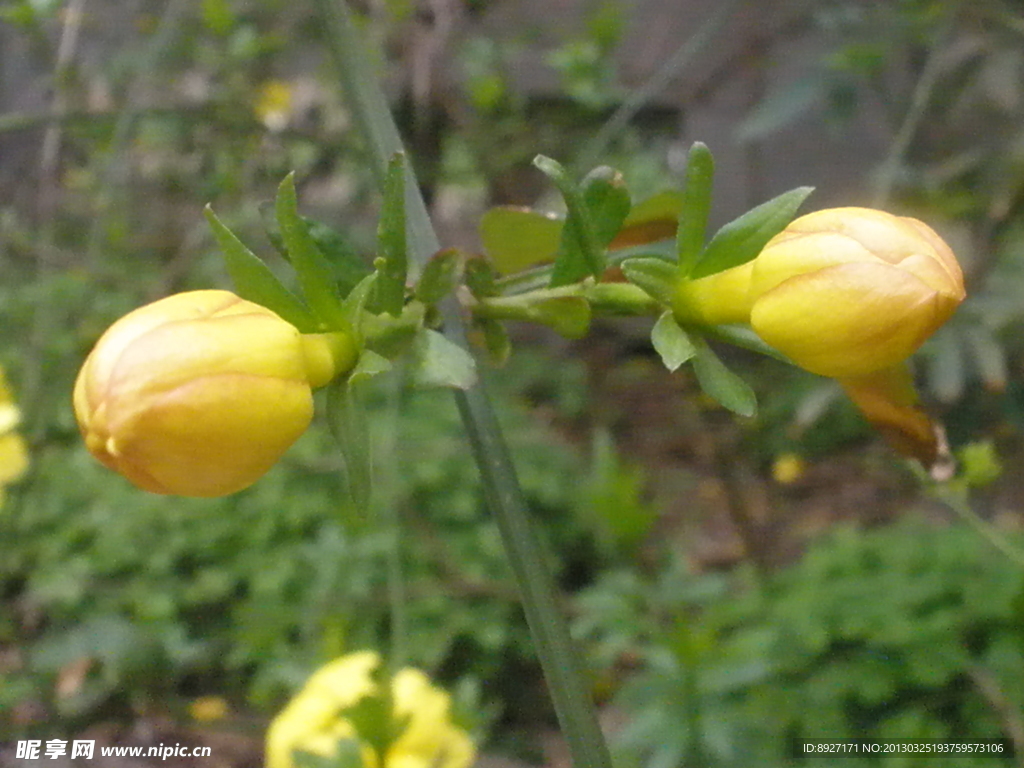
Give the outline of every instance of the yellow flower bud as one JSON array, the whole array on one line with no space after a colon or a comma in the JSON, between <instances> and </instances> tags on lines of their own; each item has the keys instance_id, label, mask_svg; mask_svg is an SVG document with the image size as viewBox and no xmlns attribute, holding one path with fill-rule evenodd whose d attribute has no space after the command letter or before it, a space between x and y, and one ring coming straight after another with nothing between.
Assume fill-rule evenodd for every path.
<instances>
[{"instance_id":1,"label":"yellow flower bud","mask_svg":"<svg viewBox=\"0 0 1024 768\"><path fill-rule=\"evenodd\" d=\"M297 750L330 758L336 755L339 740L354 738L359 744L364 768L467 768L474 761L475 749L467 733L452 723L450 715L450 699L445 692L433 686L428 677L420 671L410 668L399 669L390 683L393 721L405 726L388 747L383 762L344 712L364 698L379 693L372 674L380 665L380 656L373 651L361 651L336 659L317 671L268 728L266 739L266 768L295 768L294 754Z\"/></svg>"},{"instance_id":2,"label":"yellow flower bud","mask_svg":"<svg viewBox=\"0 0 1024 768\"><path fill-rule=\"evenodd\" d=\"M749 263L702 279L681 281L674 296L673 311L681 322L712 324L748 323L762 339L808 371L838 380L859 408L899 451L917 458L935 473L946 472L947 450L940 427L920 409L905 360L951 316L965 297L962 272L951 249L934 231L920 221L862 207L823 210L796 219L778 235Z\"/></svg>"},{"instance_id":3,"label":"yellow flower bud","mask_svg":"<svg viewBox=\"0 0 1024 768\"><path fill-rule=\"evenodd\" d=\"M752 277L751 325L763 339L809 371L831 377L862 376L903 361L948 320L965 297L962 272L949 246L932 230L920 221L869 209L845 208L816 212L798 219L772 240L755 261Z\"/></svg>"},{"instance_id":4,"label":"yellow flower bud","mask_svg":"<svg viewBox=\"0 0 1024 768\"><path fill-rule=\"evenodd\" d=\"M950 248L934 231L920 221L864 208L842 208L819 211L796 219L750 263L697 281L683 281L678 290L674 310L680 320L710 323L748 322L761 338L808 371L834 378L863 376L904 361L951 316L965 296L962 273Z\"/></svg>"},{"instance_id":5,"label":"yellow flower bud","mask_svg":"<svg viewBox=\"0 0 1024 768\"><path fill-rule=\"evenodd\" d=\"M74 392L74 409L88 448L100 461L141 488L156 493L203 497L221 496L241 490L259 479L307 428L313 415L312 389L351 367L357 354L352 340L343 334L304 335L273 312L223 290L204 290L173 295L136 310L114 323L96 344L79 373Z\"/></svg>"}]
</instances>

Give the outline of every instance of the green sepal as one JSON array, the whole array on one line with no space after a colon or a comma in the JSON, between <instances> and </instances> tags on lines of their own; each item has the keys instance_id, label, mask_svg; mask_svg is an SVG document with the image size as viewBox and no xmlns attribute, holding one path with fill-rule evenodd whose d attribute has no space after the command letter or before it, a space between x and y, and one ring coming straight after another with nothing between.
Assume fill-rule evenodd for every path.
<instances>
[{"instance_id":1,"label":"green sepal","mask_svg":"<svg viewBox=\"0 0 1024 768\"><path fill-rule=\"evenodd\" d=\"M353 336L358 346L362 347L364 340L364 333L363 329L365 308L380 273L375 271L359 282L350 292L341 303L342 319Z\"/></svg>"},{"instance_id":2,"label":"green sepal","mask_svg":"<svg viewBox=\"0 0 1024 768\"><path fill-rule=\"evenodd\" d=\"M689 274L690 279L699 279L747 263L758 255L771 238L783 230L792 220L798 208L812 191L813 187L800 187L782 194L752 209L721 228L712 239Z\"/></svg>"},{"instance_id":3,"label":"green sepal","mask_svg":"<svg viewBox=\"0 0 1024 768\"><path fill-rule=\"evenodd\" d=\"M475 256L466 260L464 266L464 282L474 297L481 299L498 295L499 289L496 282L497 278L493 266L489 260L482 256Z\"/></svg>"},{"instance_id":4,"label":"green sepal","mask_svg":"<svg viewBox=\"0 0 1024 768\"><path fill-rule=\"evenodd\" d=\"M397 317L401 312L405 297L405 285L407 273L407 254L405 208L405 153L398 152L393 155L389 163L383 189L383 200L377 235L378 254L375 265L380 274L368 307L374 314L384 312Z\"/></svg>"},{"instance_id":5,"label":"green sepal","mask_svg":"<svg viewBox=\"0 0 1024 768\"><path fill-rule=\"evenodd\" d=\"M550 286L555 287L572 284L581 280L589 275L598 278L603 274L605 262L604 249L598 238L598 230L581 190L571 179L565 168L555 160L539 154L532 163L553 181L563 196L567 210L567 216L562 230L561 239L552 274Z\"/></svg>"},{"instance_id":6,"label":"green sepal","mask_svg":"<svg viewBox=\"0 0 1024 768\"><path fill-rule=\"evenodd\" d=\"M331 431L339 445L343 460L346 485L357 515L363 521L369 516L372 500L372 450L368 414L359 392L358 379L354 382L351 377L334 382L328 387L327 400L327 414Z\"/></svg>"},{"instance_id":7,"label":"green sepal","mask_svg":"<svg viewBox=\"0 0 1024 768\"><path fill-rule=\"evenodd\" d=\"M449 248L437 251L426 263L414 290L415 298L427 305L433 305L437 303L454 290L459 274L460 268L465 258L464 253L457 248Z\"/></svg>"},{"instance_id":8,"label":"green sepal","mask_svg":"<svg viewBox=\"0 0 1024 768\"><path fill-rule=\"evenodd\" d=\"M423 328L416 336L413 342L411 368L414 380L417 384L429 387L439 386L466 390L470 388L477 382L475 362L469 352L449 340L439 332Z\"/></svg>"},{"instance_id":9,"label":"green sepal","mask_svg":"<svg viewBox=\"0 0 1024 768\"><path fill-rule=\"evenodd\" d=\"M651 336L652 345L660 356L666 368L673 372L697 354L697 347L686 332L679 325L671 311L666 311L659 318L652 329Z\"/></svg>"},{"instance_id":10,"label":"green sepal","mask_svg":"<svg viewBox=\"0 0 1024 768\"><path fill-rule=\"evenodd\" d=\"M296 192L294 182L294 173L289 173L279 186L275 205L275 209L283 240L293 266L296 271L301 289L313 312L327 328L342 330L346 328L341 301L335 289L334 275L331 266L310 235L306 224L298 214Z\"/></svg>"},{"instance_id":11,"label":"green sepal","mask_svg":"<svg viewBox=\"0 0 1024 768\"><path fill-rule=\"evenodd\" d=\"M694 372L703 391L727 409L741 416L752 417L756 412L756 398L753 391L745 381L726 366L702 338L698 337L692 339L696 347L696 354L693 358L693 366Z\"/></svg>"},{"instance_id":12,"label":"green sepal","mask_svg":"<svg viewBox=\"0 0 1024 768\"><path fill-rule=\"evenodd\" d=\"M629 281L642 289L657 301L665 305L672 305L679 280L678 272L675 264L656 257L638 257L624 260L620 266L624 274Z\"/></svg>"},{"instance_id":13,"label":"green sepal","mask_svg":"<svg viewBox=\"0 0 1024 768\"><path fill-rule=\"evenodd\" d=\"M360 256L348 238L332 227L308 217L300 216L301 221L305 223L308 233L331 266L335 283L341 296L347 295L356 284L373 270L368 262ZM268 202L260 205L260 213L267 238L286 261L291 261L275 216L273 203Z\"/></svg>"},{"instance_id":14,"label":"green sepal","mask_svg":"<svg viewBox=\"0 0 1024 768\"><path fill-rule=\"evenodd\" d=\"M347 296L357 283L371 273L372 269L365 259L360 256L350 241L342 234L330 226L306 217L300 217L306 225L308 233L331 266L340 295Z\"/></svg>"},{"instance_id":15,"label":"green sepal","mask_svg":"<svg viewBox=\"0 0 1024 768\"><path fill-rule=\"evenodd\" d=\"M269 309L304 333L312 333L320 330L317 319L303 303L283 285L266 264L243 244L216 216L208 204L204 212L222 252L229 275L239 296Z\"/></svg>"},{"instance_id":16,"label":"green sepal","mask_svg":"<svg viewBox=\"0 0 1024 768\"><path fill-rule=\"evenodd\" d=\"M704 248L707 224L711 205L714 171L714 161L711 153L707 146L700 142L695 142L689 149L685 180L683 202L680 212L676 241L680 276L688 277L698 261Z\"/></svg>"},{"instance_id":17,"label":"green sepal","mask_svg":"<svg viewBox=\"0 0 1024 768\"><path fill-rule=\"evenodd\" d=\"M408 727L411 720L411 713L406 713L400 716L396 712L393 691L393 683L385 666L380 664L371 673L374 688L371 692L364 695L353 704L340 711L339 715L352 724L361 741L369 745L377 755L377 763L384 766L389 751L396 741L401 737Z\"/></svg>"},{"instance_id":18,"label":"green sepal","mask_svg":"<svg viewBox=\"0 0 1024 768\"><path fill-rule=\"evenodd\" d=\"M564 224L563 218L520 207L500 206L485 211L480 221L479 232L483 249L491 259L497 271L504 275L513 274L542 263L553 261L557 254Z\"/></svg>"}]
</instances>

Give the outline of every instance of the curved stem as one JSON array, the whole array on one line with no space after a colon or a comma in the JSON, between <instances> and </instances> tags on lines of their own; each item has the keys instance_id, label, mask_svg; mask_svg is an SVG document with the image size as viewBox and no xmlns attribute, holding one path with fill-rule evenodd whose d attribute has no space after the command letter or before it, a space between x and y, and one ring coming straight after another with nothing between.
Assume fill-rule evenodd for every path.
<instances>
[{"instance_id":1,"label":"curved stem","mask_svg":"<svg viewBox=\"0 0 1024 768\"><path fill-rule=\"evenodd\" d=\"M717 12L686 40L642 86L633 90L594 136L584 147L573 166L577 169L585 169L597 162L611 143L650 100L666 88L703 50L725 25L731 15L744 0L733 0L719 6Z\"/></svg>"}]
</instances>

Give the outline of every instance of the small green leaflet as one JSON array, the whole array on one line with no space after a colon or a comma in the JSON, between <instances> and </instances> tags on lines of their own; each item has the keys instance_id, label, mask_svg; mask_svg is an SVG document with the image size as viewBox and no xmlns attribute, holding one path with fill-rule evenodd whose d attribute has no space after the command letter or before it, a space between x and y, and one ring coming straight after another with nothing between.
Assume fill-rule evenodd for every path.
<instances>
[{"instance_id":1,"label":"small green leaflet","mask_svg":"<svg viewBox=\"0 0 1024 768\"><path fill-rule=\"evenodd\" d=\"M475 363L471 355L461 347L450 341L437 331L423 329L417 334L413 343L412 356L412 370L414 379L419 385L448 387L465 390L475 385L477 380Z\"/></svg>"},{"instance_id":2,"label":"small green leaflet","mask_svg":"<svg viewBox=\"0 0 1024 768\"><path fill-rule=\"evenodd\" d=\"M677 323L671 311L666 311L661 316L652 329L651 338L652 344L668 370L673 372L690 359L697 353L697 348L689 336Z\"/></svg>"},{"instance_id":3,"label":"small green leaflet","mask_svg":"<svg viewBox=\"0 0 1024 768\"><path fill-rule=\"evenodd\" d=\"M629 281L642 289L658 302L667 305L672 304L679 279L677 265L656 257L635 257L623 261L620 266L623 272Z\"/></svg>"},{"instance_id":4,"label":"small green leaflet","mask_svg":"<svg viewBox=\"0 0 1024 768\"><path fill-rule=\"evenodd\" d=\"M749 262L758 255L771 238L783 230L792 220L798 208L812 191L813 187L800 187L782 194L752 209L721 228L712 239L688 275L692 279L699 279Z\"/></svg>"},{"instance_id":5,"label":"small green leaflet","mask_svg":"<svg viewBox=\"0 0 1024 768\"><path fill-rule=\"evenodd\" d=\"M598 243L605 249L621 229L631 209L631 200L622 175L619 171L607 166L599 166L586 175L581 184L583 199L593 221Z\"/></svg>"},{"instance_id":6,"label":"small green leaflet","mask_svg":"<svg viewBox=\"0 0 1024 768\"><path fill-rule=\"evenodd\" d=\"M438 303L453 290L458 279L460 268L465 258L465 254L456 248L448 248L437 252L426 262L419 280L414 290L415 297L424 304L431 305Z\"/></svg>"},{"instance_id":7,"label":"small green leaflet","mask_svg":"<svg viewBox=\"0 0 1024 768\"><path fill-rule=\"evenodd\" d=\"M304 333L316 332L320 329L316 319L306 306L282 284L265 263L247 248L216 216L208 204L204 212L222 252L230 276L239 296L271 310Z\"/></svg>"},{"instance_id":8,"label":"small green leaflet","mask_svg":"<svg viewBox=\"0 0 1024 768\"><path fill-rule=\"evenodd\" d=\"M532 163L552 180L563 196L568 211L562 232L561 240L552 275L550 286L555 287L575 283L587 276L600 277L604 271L604 248L599 239L597 226L580 189L571 179L565 168L553 159L539 154ZM628 213L628 209L622 214L623 218Z\"/></svg>"},{"instance_id":9,"label":"small green leaflet","mask_svg":"<svg viewBox=\"0 0 1024 768\"><path fill-rule=\"evenodd\" d=\"M483 248L499 273L504 275L516 273L533 266L553 260L558 250L564 222L561 218L553 214L546 214L524 208L503 206L489 209L481 219L479 231Z\"/></svg>"},{"instance_id":10,"label":"small green leaflet","mask_svg":"<svg viewBox=\"0 0 1024 768\"><path fill-rule=\"evenodd\" d=\"M290 173L279 185L275 208L282 238L296 272L302 292L316 316L330 329L342 329L346 327L340 298L336 293L332 268L309 234L307 226L298 214L296 192L294 182L294 173Z\"/></svg>"},{"instance_id":11,"label":"small green leaflet","mask_svg":"<svg viewBox=\"0 0 1024 768\"><path fill-rule=\"evenodd\" d=\"M726 367L706 342L699 336L693 339L696 348L696 354L693 359L693 368L699 383L704 392L718 402L724 407L740 416L751 417L756 414L756 398L751 388L743 379Z\"/></svg>"},{"instance_id":12,"label":"small green leaflet","mask_svg":"<svg viewBox=\"0 0 1024 768\"><path fill-rule=\"evenodd\" d=\"M707 146L699 142L695 142L689 151L686 172L683 203L680 214L676 240L680 275L687 277L703 252L708 217L711 205L714 170L713 158Z\"/></svg>"},{"instance_id":13,"label":"small green leaflet","mask_svg":"<svg viewBox=\"0 0 1024 768\"><path fill-rule=\"evenodd\" d=\"M372 498L372 449L369 424L366 409L360 399L356 386L350 380L340 380L329 385L327 397L328 419L331 430L340 447L343 459L348 490L357 513L361 519L366 519L370 511Z\"/></svg>"},{"instance_id":14,"label":"small green leaflet","mask_svg":"<svg viewBox=\"0 0 1024 768\"><path fill-rule=\"evenodd\" d=\"M407 271L407 256L405 206L405 189L406 179L404 154L399 152L392 157L389 163L383 190L383 201L377 236L378 254L376 263L380 274L368 307L375 313L385 312L396 317L401 313L404 302Z\"/></svg>"}]
</instances>

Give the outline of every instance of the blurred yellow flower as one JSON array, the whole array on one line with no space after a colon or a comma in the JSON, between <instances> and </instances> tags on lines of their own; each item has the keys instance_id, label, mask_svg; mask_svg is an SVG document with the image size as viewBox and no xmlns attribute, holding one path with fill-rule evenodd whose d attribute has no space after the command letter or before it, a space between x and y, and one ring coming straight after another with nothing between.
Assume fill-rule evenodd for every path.
<instances>
[{"instance_id":1,"label":"blurred yellow flower","mask_svg":"<svg viewBox=\"0 0 1024 768\"><path fill-rule=\"evenodd\" d=\"M204 723L209 722L214 722L225 718L229 712L229 707L225 699L219 696L204 696L196 699L191 702L188 708L190 717L195 721Z\"/></svg>"},{"instance_id":2,"label":"blurred yellow flower","mask_svg":"<svg viewBox=\"0 0 1024 768\"><path fill-rule=\"evenodd\" d=\"M772 467L772 476L775 481L782 485L786 485L794 483L802 477L806 471L806 462L798 455L792 452L780 454L774 461Z\"/></svg>"},{"instance_id":3,"label":"blurred yellow flower","mask_svg":"<svg viewBox=\"0 0 1024 768\"><path fill-rule=\"evenodd\" d=\"M260 87L255 107L255 112L260 121L272 132L279 132L285 129L290 121L292 106L292 85L286 81L274 79L263 83Z\"/></svg>"},{"instance_id":4,"label":"blurred yellow flower","mask_svg":"<svg viewBox=\"0 0 1024 768\"><path fill-rule=\"evenodd\" d=\"M2 368L0 368L0 506L5 496L4 487L20 479L28 468L29 461L27 448L21 435L16 431L20 421L20 411L14 403L12 393L8 385Z\"/></svg>"},{"instance_id":5,"label":"blurred yellow flower","mask_svg":"<svg viewBox=\"0 0 1024 768\"><path fill-rule=\"evenodd\" d=\"M113 324L97 343L81 369L74 390L74 410L88 448L98 460L144 489L155 493L202 497L221 496L239 491L259 479L309 426L313 413L312 390L353 366L357 352L347 334L303 334L270 310L225 291L207 290L176 294L133 311Z\"/></svg>"},{"instance_id":6,"label":"blurred yellow flower","mask_svg":"<svg viewBox=\"0 0 1024 768\"><path fill-rule=\"evenodd\" d=\"M365 730L372 726L356 715L354 707L382 694L373 675L381 663L379 655L371 650L350 654L331 662L315 673L269 727L266 739L266 768L294 768L294 751L306 752L329 758L337 755L339 741L350 738L357 743L364 768L468 768L475 756L474 746L468 735L451 721L449 695L432 685L428 677L419 670L405 668L397 672L390 683L390 711L382 715L391 722L373 724L374 734L359 731L360 724ZM389 732L396 729L387 740L383 758L376 752L380 734Z\"/></svg>"}]
</instances>

